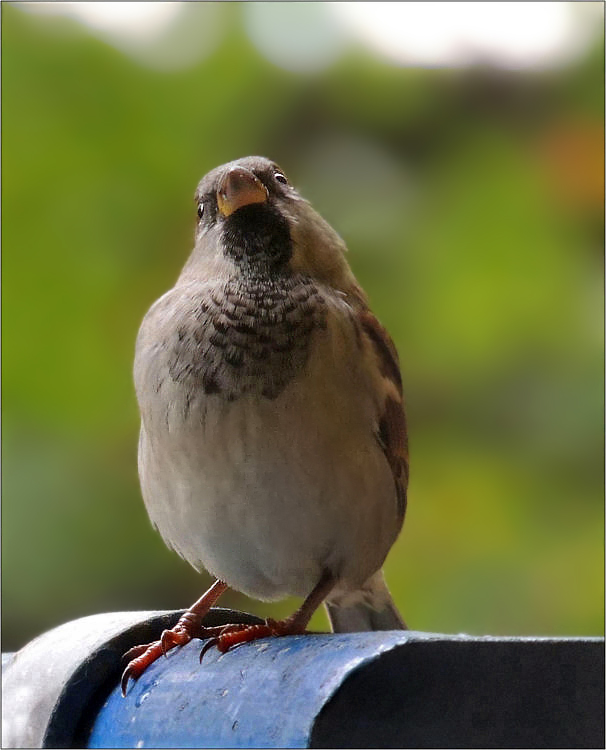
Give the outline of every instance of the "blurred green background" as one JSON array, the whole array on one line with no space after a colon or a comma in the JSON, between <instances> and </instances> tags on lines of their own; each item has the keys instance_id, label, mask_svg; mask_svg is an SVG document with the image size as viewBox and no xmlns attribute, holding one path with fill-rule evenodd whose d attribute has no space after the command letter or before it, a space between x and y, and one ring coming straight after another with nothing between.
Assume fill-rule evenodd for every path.
<instances>
[{"instance_id":1,"label":"blurred green background","mask_svg":"<svg viewBox=\"0 0 606 750\"><path fill-rule=\"evenodd\" d=\"M387 53L388 42L365 42L360 33L371 24L347 25L347 4L179 3L148 37L143 23L124 17L119 27L17 3L2 3L3 493L2 519L3 651L16 649L38 633L75 617L111 610L178 608L192 604L209 582L166 548L147 518L139 492L136 465L138 417L131 376L134 340L144 312L174 281L191 248L195 222L194 189L202 174L226 160L257 153L272 157L348 242L351 265L399 349L409 414L411 474L407 523L386 564L386 579L412 628L440 632L566 635L603 633L603 455L603 164L604 60L602 3L563 3L566 23L581 29L566 54L532 58L545 22L519 23L520 43L509 58L494 40L462 62L433 59L429 42L421 62ZM231 592L220 603L275 617L293 610L294 601L265 605ZM471 21L494 3L478 3L457 13ZM391 11L377 3L373 12L379 20ZM436 6L424 29L442 17ZM316 615L313 625L325 628L324 614ZM519 58L522 43L531 51L526 59Z\"/></svg>"}]
</instances>

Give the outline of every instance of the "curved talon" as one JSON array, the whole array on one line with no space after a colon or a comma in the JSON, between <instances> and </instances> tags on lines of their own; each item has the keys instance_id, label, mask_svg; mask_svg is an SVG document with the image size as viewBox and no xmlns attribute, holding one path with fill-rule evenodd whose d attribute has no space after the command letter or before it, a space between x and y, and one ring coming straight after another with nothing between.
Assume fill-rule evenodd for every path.
<instances>
[{"instance_id":1,"label":"curved talon","mask_svg":"<svg viewBox=\"0 0 606 750\"><path fill-rule=\"evenodd\" d=\"M123 697L127 696L126 695L128 683L131 676L129 666L124 671L121 678L121 692Z\"/></svg>"},{"instance_id":2,"label":"curved talon","mask_svg":"<svg viewBox=\"0 0 606 750\"><path fill-rule=\"evenodd\" d=\"M145 670L151 663L157 659L160 654L160 642L154 642L147 647L143 653L130 661L123 673L121 680L121 685L122 695L125 696L129 678L136 680ZM140 647L135 647L136 651Z\"/></svg>"},{"instance_id":3,"label":"curved talon","mask_svg":"<svg viewBox=\"0 0 606 750\"><path fill-rule=\"evenodd\" d=\"M218 644L219 636L211 638L204 646L201 650L199 658L199 662L202 663L202 660L205 654L209 649Z\"/></svg>"}]
</instances>

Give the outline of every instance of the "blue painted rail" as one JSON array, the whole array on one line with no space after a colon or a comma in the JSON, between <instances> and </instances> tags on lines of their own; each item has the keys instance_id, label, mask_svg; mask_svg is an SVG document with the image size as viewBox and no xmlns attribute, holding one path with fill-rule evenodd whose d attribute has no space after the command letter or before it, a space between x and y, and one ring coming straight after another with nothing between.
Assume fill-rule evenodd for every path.
<instances>
[{"instance_id":1,"label":"blue painted rail","mask_svg":"<svg viewBox=\"0 0 606 750\"><path fill-rule=\"evenodd\" d=\"M69 623L38 637L3 665L3 747L395 747L540 748L604 746L604 640L599 638L512 638L456 636L402 631L334 635L324 634L259 640L222 655L212 649L199 664L201 641L194 641L153 664L122 697L118 686L121 655L129 646L156 638L163 628L173 624L181 612L163 613L126 613L94 616ZM215 608L207 624L231 621L257 621L252 616Z\"/></svg>"}]
</instances>

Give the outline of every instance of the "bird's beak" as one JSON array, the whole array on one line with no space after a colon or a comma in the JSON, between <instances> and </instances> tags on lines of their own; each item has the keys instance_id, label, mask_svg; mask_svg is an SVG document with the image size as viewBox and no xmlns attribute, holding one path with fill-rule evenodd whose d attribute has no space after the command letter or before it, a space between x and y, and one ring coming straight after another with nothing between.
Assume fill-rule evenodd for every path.
<instances>
[{"instance_id":1,"label":"bird's beak","mask_svg":"<svg viewBox=\"0 0 606 750\"><path fill-rule=\"evenodd\" d=\"M220 181L217 193L217 202L220 213L226 218L241 207L257 203L265 203L268 198L268 191L259 179L250 171L242 167L233 167L224 174Z\"/></svg>"}]
</instances>

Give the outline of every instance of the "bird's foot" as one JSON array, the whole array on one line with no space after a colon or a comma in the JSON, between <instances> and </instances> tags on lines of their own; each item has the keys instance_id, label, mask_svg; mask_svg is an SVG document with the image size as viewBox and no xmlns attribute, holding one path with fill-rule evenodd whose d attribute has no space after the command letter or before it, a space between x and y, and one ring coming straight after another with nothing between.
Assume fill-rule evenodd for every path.
<instances>
[{"instance_id":1,"label":"bird's foot","mask_svg":"<svg viewBox=\"0 0 606 750\"><path fill-rule=\"evenodd\" d=\"M123 697L126 693L129 679L135 680L154 662L162 655L167 656L167 652L177 646L184 646L194 638L206 639L220 637L226 626L205 627L199 624L195 627L183 624L182 619L190 613L186 613L173 629L164 630L159 640L146 644L135 646L125 653L122 658L128 662L121 679L121 686Z\"/></svg>"},{"instance_id":2,"label":"bird's foot","mask_svg":"<svg viewBox=\"0 0 606 750\"><path fill-rule=\"evenodd\" d=\"M218 579L192 607L183 614L173 628L163 631L159 640L146 644L135 646L125 653L123 657L128 663L122 675L121 686L123 696L125 695L129 679L135 680L154 662L162 655L166 656L168 651L177 646L183 646L195 637L204 638L214 637L222 631L222 627L205 627L201 624L212 606L228 586Z\"/></svg>"},{"instance_id":3,"label":"bird's foot","mask_svg":"<svg viewBox=\"0 0 606 750\"><path fill-rule=\"evenodd\" d=\"M221 653L225 653L235 646L265 637L303 634L307 632L297 617L293 616L282 620L267 619L264 624L247 625L243 624L230 624L222 627L219 634L209 640L204 646L200 654L200 663L207 651L215 646Z\"/></svg>"}]
</instances>

